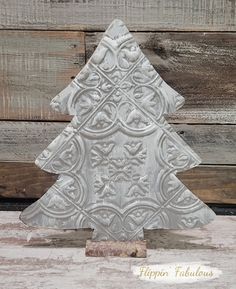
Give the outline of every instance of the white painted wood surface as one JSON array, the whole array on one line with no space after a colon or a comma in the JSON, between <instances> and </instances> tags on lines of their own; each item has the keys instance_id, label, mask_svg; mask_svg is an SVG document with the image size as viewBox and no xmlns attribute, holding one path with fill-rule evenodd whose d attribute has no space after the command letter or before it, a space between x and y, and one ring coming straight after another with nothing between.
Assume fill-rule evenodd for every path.
<instances>
[{"instance_id":1,"label":"white painted wood surface","mask_svg":"<svg viewBox=\"0 0 236 289\"><path fill-rule=\"evenodd\" d=\"M28 228L18 220L19 212L0 212L0 288L15 289L34 289L38 288L47 289L68 288L72 289L89 288L133 288L183 289L187 288L196 289L202 288L221 289L236 289L236 281L235 272L236 244L235 239L236 217L230 216L217 216L215 221L199 229L178 231L179 230L160 230L145 233L148 244L148 259L123 258L111 257L102 258L85 257L84 250L86 239L91 236L91 232L87 230L77 232L73 231L60 231ZM161 264L173 262L195 262L210 262L210 265L218 268L223 272L220 278L202 283L163 285L139 280L131 271L132 266L140 265Z\"/></svg>"}]
</instances>

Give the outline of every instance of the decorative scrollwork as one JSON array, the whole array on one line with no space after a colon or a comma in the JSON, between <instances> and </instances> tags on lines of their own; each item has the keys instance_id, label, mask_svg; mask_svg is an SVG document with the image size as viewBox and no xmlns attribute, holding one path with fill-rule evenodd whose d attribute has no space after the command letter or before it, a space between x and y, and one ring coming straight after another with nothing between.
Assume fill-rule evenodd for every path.
<instances>
[{"instance_id":1,"label":"decorative scrollwork","mask_svg":"<svg viewBox=\"0 0 236 289\"><path fill-rule=\"evenodd\" d=\"M93 55L86 65L70 84L58 95L53 99L51 104L54 109L74 116L73 120L36 160L36 164L46 171L59 174L59 178L40 200L30 206L22 213L21 218L24 222L33 226L42 226L65 229L80 228L94 228L93 240L137 240L143 238L143 229L168 228L191 228L205 224L214 218L214 213L182 184L174 174L179 171L191 168L199 163L199 158L182 140L165 120L164 116L175 111L183 104L184 98L166 84L142 52L122 21L116 19L109 27Z\"/></svg>"},{"instance_id":2,"label":"decorative scrollwork","mask_svg":"<svg viewBox=\"0 0 236 289\"><path fill-rule=\"evenodd\" d=\"M135 106L131 103L127 101L128 102L124 102L120 103L119 108L119 118L122 123L127 127L129 127L132 129L141 129L146 128L151 125L152 121L141 111Z\"/></svg>"}]
</instances>

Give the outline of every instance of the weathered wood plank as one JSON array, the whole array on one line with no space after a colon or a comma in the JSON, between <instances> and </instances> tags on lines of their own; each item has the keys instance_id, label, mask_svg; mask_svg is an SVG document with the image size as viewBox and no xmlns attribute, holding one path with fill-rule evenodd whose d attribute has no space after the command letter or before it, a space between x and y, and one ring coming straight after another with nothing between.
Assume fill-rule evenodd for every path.
<instances>
[{"instance_id":1,"label":"weathered wood plank","mask_svg":"<svg viewBox=\"0 0 236 289\"><path fill-rule=\"evenodd\" d=\"M235 18L235 1L221 0L201 0L197 1L191 0L150 0L142 0L138 1L126 0L116 0L112 1L106 0L92 0L88 1L76 0L46 0L42 1L36 0L26 0L22 1L16 0L2 0L0 4L0 27L5 29L7 28L28 29L45 29L100 30L104 30L109 23L115 18L120 18L125 21L131 30L140 30L144 31L151 30L176 30L187 31L191 30L212 31L234 31L236 23Z\"/></svg>"},{"instance_id":2,"label":"weathered wood plank","mask_svg":"<svg viewBox=\"0 0 236 289\"><path fill-rule=\"evenodd\" d=\"M141 46L141 48L150 61L166 82L184 96L186 101L184 106L176 113L169 118L170 122L199 123L236 123L236 42L236 34L230 33L134 33L134 37ZM102 33L86 33L86 52L87 58L91 56L101 38Z\"/></svg>"},{"instance_id":3,"label":"weathered wood plank","mask_svg":"<svg viewBox=\"0 0 236 289\"><path fill-rule=\"evenodd\" d=\"M67 123L59 122L20 122L0 121L0 128L1 133L0 138L0 161L33 162L35 159L60 132L66 127ZM172 126L190 146L193 150L197 152L202 159L202 164L236 164L236 158L235 148L236 138L236 125L198 125L176 124Z\"/></svg>"},{"instance_id":4,"label":"weathered wood plank","mask_svg":"<svg viewBox=\"0 0 236 289\"><path fill-rule=\"evenodd\" d=\"M146 260L135 259L129 260L115 257L97 258L86 258L84 249L86 240L91 235L91 231L85 230L76 232L27 227L18 220L19 212L0 212L0 287L13 289L28 288L34 289L39 288L49 289L54 288L72 289L83 288L125 288L129 289L133 288L140 289L144 288L151 289L157 288L164 289L198 289L200 284L206 288L235 289L235 269L236 245L234 232L235 228L236 217L219 216L211 223L199 229L189 230L160 230L148 231L144 234L147 240L148 256ZM144 281L139 280L132 272L132 266L149 266L155 264L181 263L182 262L197 262L202 263L206 262L222 271L220 278L203 283L195 282L190 284L163 284Z\"/></svg>"},{"instance_id":5,"label":"weathered wood plank","mask_svg":"<svg viewBox=\"0 0 236 289\"><path fill-rule=\"evenodd\" d=\"M236 71L236 34L227 33L134 33L134 37L157 70L166 81L185 97L186 103L177 113L170 117L169 121L187 123L236 123L235 105L236 101L235 85ZM0 119L43 120L69 120L68 116L57 113L50 109L50 100L67 85L83 66L85 62L84 43L83 33L70 32L10 31L0 31L0 89L1 93L0 102ZM89 33L86 38L86 50L87 58L91 55L101 37L101 33Z\"/></svg>"},{"instance_id":6,"label":"weathered wood plank","mask_svg":"<svg viewBox=\"0 0 236 289\"><path fill-rule=\"evenodd\" d=\"M38 168L35 164L27 163L9 163L0 163L0 197L15 198L40 198L47 190L50 187L54 184L58 176L45 172Z\"/></svg>"},{"instance_id":7,"label":"weathered wood plank","mask_svg":"<svg viewBox=\"0 0 236 289\"><path fill-rule=\"evenodd\" d=\"M200 166L193 169L178 174L179 179L197 196L206 203L225 204L236 204L236 166ZM39 198L46 192L49 187L53 185L57 178L57 176L43 171L31 163L16 163L0 163L0 198Z\"/></svg>"},{"instance_id":8,"label":"weathered wood plank","mask_svg":"<svg viewBox=\"0 0 236 289\"><path fill-rule=\"evenodd\" d=\"M177 174L178 178L197 196L206 203L225 204L236 204L236 166L204 166L202 165L193 169L183 172Z\"/></svg>"},{"instance_id":9,"label":"weathered wood plank","mask_svg":"<svg viewBox=\"0 0 236 289\"><path fill-rule=\"evenodd\" d=\"M68 117L55 112L49 107L50 100L70 82L72 77L78 73L85 63L84 40L84 33L80 32L66 32L60 31L56 32L50 31L0 31L0 113L0 119L29 119L33 120L52 119L68 119Z\"/></svg>"}]
</instances>

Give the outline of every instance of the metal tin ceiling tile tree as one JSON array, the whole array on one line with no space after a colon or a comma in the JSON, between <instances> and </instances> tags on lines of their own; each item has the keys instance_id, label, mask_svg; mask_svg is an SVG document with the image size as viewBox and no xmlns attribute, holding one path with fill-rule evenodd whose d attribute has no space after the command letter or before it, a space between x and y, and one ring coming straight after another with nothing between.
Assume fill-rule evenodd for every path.
<instances>
[{"instance_id":1,"label":"metal tin ceiling tile tree","mask_svg":"<svg viewBox=\"0 0 236 289\"><path fill-rule=\"evenodd\" d=\"M215 213L184 186L176 176L177 172L190 169L200 164L200 158L180 137L167 122L163 116L173 113L183 105L184 98L164 82L145 56L122 21L114 20L109 26L97 48L86 65L69 85L51 101L51 106L57 111L74 116L71 122L64 130L36 159L36 165L47 172L59 174L58 180L41 198L23 211L20 218L26 225L63 229L94 228L92 239L96 241L134 241L143 239L143 229L182 229L199 227L214 219Z\"/></svg>"}]
</instances>

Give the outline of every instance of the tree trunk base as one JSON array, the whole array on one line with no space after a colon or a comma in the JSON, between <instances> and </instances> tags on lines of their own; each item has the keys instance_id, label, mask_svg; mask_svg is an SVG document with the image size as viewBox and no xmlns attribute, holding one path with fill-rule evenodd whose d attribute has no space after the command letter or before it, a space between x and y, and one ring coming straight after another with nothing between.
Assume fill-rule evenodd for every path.
<instances>
[{"instance_id":1,"label":"tree trunk base","mask_svg":"<svg viewBox=\"0 0 236 289\"><path fill-rule=\"evenodd\" d=\"M97 241L87 240L86 244L85 255L91 257L103 257L108 256L127 257L146 258L147 255L146 240L134 241Z\"/></svg>"}]
</instances>

